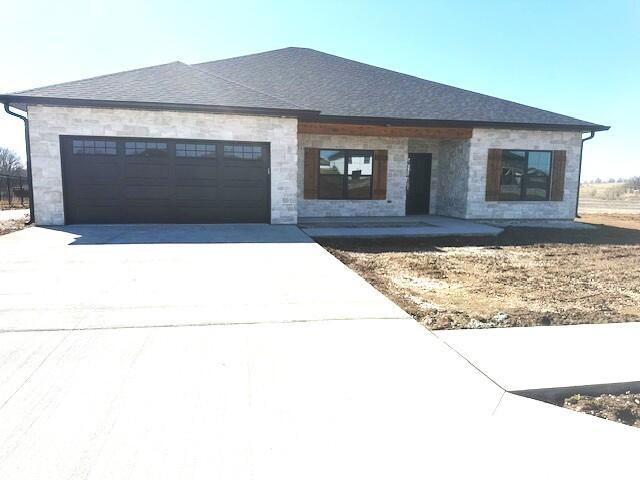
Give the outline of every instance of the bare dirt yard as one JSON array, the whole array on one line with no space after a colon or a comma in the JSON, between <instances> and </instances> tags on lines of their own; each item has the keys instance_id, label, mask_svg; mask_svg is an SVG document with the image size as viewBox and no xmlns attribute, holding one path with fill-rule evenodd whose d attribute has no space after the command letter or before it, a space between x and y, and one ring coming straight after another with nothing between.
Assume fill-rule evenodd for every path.
<instances>
[{"instance_id":1,"label":"bare dirt yard","mask_svg":"<svg viewBox=\"0 0 640 480\"><path fill-rule=\"evenodd\" d=\"M15 231L20 230L26 227L26 223L28 219L28 214L14 214L14 212L10 210L2 210L0 213L0 235L8 234Z\"/></svg>"},{"instance_id":2,"label":"bare dirt yard","mask_svg":"<svg viewBox=\"0 0 640 480\"><path fill-rule=\"evenodd\" d=\"M496 238L384 239L327 239L320 242L330 252L426 326L433 329L473 328L640 321L640 214L585 214L581 221L598 227L590 229L560 229L512 227Z\"/></svg>"},{"instance_id":3,"label":"bare dirt yard","mask_svg":"<svg viewBox=\"0 0 640 480\"><path fill-rule=\"evenodd\" d=\"M564 400L564 407L577 411L597 416L609 420L640 428L640 394L628 392L624 394L618 395L605 394L597 396L575 395Z\"/></svg>"}]
</instances>

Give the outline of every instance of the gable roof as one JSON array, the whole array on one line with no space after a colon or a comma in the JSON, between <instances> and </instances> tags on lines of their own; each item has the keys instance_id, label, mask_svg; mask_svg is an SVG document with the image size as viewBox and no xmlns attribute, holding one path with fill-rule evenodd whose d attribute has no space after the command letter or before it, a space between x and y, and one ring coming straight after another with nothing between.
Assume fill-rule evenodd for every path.
<instances>
[{"instance_id":1,"label":"gable roof","mask_svg":"<svg viewBox=\"0 0 640 480\"><path fill-rule=\"evenodd\" d=\"M8 101L14 104L40 102L87 105L128 105L132 107L229 110L234 111L278 112L317 120L371 123L488 126L517 126L523 128L547 128L584 130L604 130L608 127L543 110L350 60L310 49L290 47L251 55L191 65L177 62L18 92L0 97L0 101Z\"/></svg>"}]
</instances>

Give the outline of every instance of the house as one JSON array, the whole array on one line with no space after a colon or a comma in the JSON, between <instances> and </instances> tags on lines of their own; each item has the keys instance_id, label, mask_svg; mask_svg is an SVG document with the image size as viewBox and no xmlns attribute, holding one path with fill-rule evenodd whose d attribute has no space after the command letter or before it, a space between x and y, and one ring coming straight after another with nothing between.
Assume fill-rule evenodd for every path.
<instances>
[{"instance_id":1,"label":"house","mask_svg":"<svg viewBox=\"0 0 640 480\"><path fill-rule=\"evenodd\" d=\"M94 223L173 223L268 222L276 224L295 224L299 217L350 216L402 216L410 214L434 214L469 219L573 219L577 200L583 133L604 130L608 127L426 80L304 48L284 49L192 65L177 62L3 95L0 101L27 113L35 214L37 224Z\"/></svg>"}]
</instances>

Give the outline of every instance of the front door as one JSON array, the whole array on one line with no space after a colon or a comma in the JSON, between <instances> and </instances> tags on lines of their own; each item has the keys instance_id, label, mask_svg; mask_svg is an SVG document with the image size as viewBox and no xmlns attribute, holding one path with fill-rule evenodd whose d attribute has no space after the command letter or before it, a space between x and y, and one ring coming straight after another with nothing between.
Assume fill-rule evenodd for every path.
<instances>
[{"instance_id":1,"label":"front door","mask_svg":"<svg viewBox=\"0 0 640 480\"><path fill-rule=\"evenodd\" d=\"M410 215L429 214L429 206L431 175L432 154L428 153L411 153L409 156L409 175L407 187L406 206L406 214Z\"/></svg>"}]
</instances>

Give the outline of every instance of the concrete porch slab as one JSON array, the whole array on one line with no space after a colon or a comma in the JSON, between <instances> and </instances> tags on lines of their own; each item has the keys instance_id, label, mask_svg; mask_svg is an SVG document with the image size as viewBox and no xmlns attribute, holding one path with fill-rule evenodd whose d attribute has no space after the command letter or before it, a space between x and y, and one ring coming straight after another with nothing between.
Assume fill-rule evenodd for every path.
<instances>
[{"instance_id":1,"label":"concrete porch slab","mask_svg":"<svg viewBox=\"0 0 640 480\"><path fill-rule=\"evenodd\" d=\"M507 391L519 391L608 384L630 384L640 381L640 365L637 348L640 343L640 322L609 324L502 328L475 330L455 330L434 332L442 339Z\"/></svg>"},{"instance_id":2,"label":"concrete porch slab","mask_svg":"<svg viewBox=\"0 0 640 480\"><path fill-rule=\"evenodd\" d=\"M299 218L299 227L308 235L314 238L329 237L434 237L457 236L495 236L503 232L502 228L454 218L431 215L417 215L415 216L387 217L303 217Z\"/></svg>"}]
</instances>

